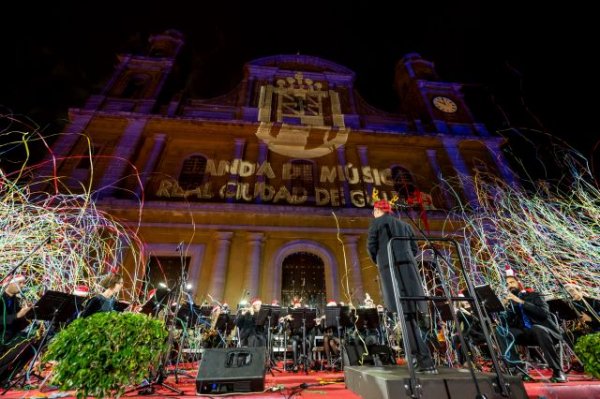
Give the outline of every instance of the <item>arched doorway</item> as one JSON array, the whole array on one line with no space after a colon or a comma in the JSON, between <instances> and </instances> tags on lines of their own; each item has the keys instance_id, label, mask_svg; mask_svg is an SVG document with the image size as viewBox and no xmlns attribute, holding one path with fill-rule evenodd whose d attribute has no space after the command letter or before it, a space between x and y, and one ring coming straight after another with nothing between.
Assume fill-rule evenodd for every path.
<instances>
[{"instance_id":1,"label":"arched doorway","mask_svg":"<svg viewBox=\"0 0 600 399\"><path fill-rule=\"evenodd\" d=\"M282 263L282 274L281 297L283 306L289 306L294 296L301 297L304 305L321 308L325 306L326 291L324 262L319 256L308 252L295 252L285 257Z\"/></svg>"}]
</instances>

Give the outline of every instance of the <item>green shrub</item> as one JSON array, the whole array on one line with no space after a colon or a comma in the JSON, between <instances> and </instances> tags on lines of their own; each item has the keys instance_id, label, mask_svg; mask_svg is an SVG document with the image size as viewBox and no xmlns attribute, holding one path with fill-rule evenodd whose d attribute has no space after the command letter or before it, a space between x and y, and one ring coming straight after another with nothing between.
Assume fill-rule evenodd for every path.
<instances>
[{"instance_id":1,"label":"green shrub","mask_svg":"<svg viewBox=\"0 0 600 399\"><path fill-rule=\"evenodd\" d=\"M124 391L125 386L139 383L147 376L149 367L157 362L160 355L166 348L167 332L163 322L150 318L146 315L133 313L101 312L86 318L78 319L57 334L50 343L48 350L44 356L44 361L54 360L58 362L53 369L52 383L57 385L62 390L77 390L77 397L81 398L89 395L99 397L114 396L119 397Z\"/></svg>"},{"instance_id":2,"label":"green shrub","mask_svg":"<svg viewBox=\"0 0 600 399\"><path fill-rule=\"evenodd\" d=\"M578 339L574 350L583 363L585 372L596 378L600 378L600 333L595 333L586 335Z\"/></svg>"}]
</instances>

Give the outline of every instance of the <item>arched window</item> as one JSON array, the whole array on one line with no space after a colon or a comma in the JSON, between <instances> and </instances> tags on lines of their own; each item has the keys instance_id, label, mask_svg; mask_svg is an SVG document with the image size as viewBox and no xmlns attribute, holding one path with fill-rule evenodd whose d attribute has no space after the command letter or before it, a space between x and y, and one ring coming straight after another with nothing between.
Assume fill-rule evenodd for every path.
<instances>
[{"instance_id":1,"label":"arched window","mask_svg":"<svg viewBox=\"0 0 600 399\"><path fill-rule=\"evenodd\" d=\"M207 162L207 158L201 155L196 155L188 157L184 162L178 179L179 186L185 190L191 190L203 184Z\"/></svg>"},{"instance_id":2,"label":"arched window","mask_svg":"<svg viewBox=\"0 0 600 399\"><path fill-rule=\"evenodd\" d=\"M290 181L290 188L289 190L291 194L296 194L300 196L304 192L306 192L307 197L314 200L315 191L314 176L314 163L307 160L291 160L291 170L293 178Z\"/></svg>"},{"instance_id":3,"label":"arched window","mask_svg":"<svg viewBox=\"0 0 600 399\"><path fill-rule=\"evenodd\" d=\"M288 256L283 260L282 267L282 288L281 297L283 306L290 305L294 296L301 297L304 305L323 308L325 304L326 289L325 285L324 262L319 256L308 252L297 252Z\"/></svg>"},{"instance_id":4,"label":"arched window","mask_svg":"<svg viewBox=\"0 0 600 399\"><path fill-rule=\"evenodd\" d=\"M391 170L392 177L394 184L394 189L398 194L400 198L407 198L413 195L416 188L416 185L413 178L411 174L407 169L400 166L394 166Z\"/></svg>"}]
</instances>

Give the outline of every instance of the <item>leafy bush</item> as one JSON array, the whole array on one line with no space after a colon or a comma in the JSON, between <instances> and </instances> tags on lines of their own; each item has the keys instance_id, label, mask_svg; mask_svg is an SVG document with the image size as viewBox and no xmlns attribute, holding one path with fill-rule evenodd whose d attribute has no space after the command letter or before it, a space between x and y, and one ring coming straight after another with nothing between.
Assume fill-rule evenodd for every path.
<instances>
[{"instance_id":1,"label":"leafy bush","mask_svg":"<svg viewBox=\"0 0 600 399\"><path fill-rule=\"evenodd\" d=\"M596 378L600 378L600 332L583 336L579 338L575 346L575 351L576 353L583 363L585 371Z\"/></svg>"},{"instance_id":2,"label":"leafy bush","mask_svg":"<svg viewBox=\"0 0 600 399\"><path fill-rule=\"evenodd\" d=\"M114 395L118 398L124 391L125 386L141 382L148 374L149 366L155 363L166 348L167 332L163 322L150 318L146 315L133 313L101 312L86 318L78 319L57 334L50 343L49 348L44 357L44 361L54 360L58 362L54 367L52 382L64 390L77 390L77 398L84 398L88 396L104 397Z\"/></svg>"}]
</instances>

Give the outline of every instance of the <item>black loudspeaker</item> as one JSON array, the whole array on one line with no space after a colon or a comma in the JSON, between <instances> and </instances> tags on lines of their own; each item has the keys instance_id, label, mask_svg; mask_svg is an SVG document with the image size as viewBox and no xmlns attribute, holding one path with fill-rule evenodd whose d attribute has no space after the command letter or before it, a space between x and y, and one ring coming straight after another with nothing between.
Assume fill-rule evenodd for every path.
<instances>
[{"instance_id":1,"label":"black loudspeaker","mask_svg":"<svg viewBox=\"0 0 600 399\"><path fill-rule=\"evenodd\" d=\"M255 392L264 390L265 378L265 347L257 348L236 348L214 349L206 349L202 355L196 380L197 394L218 394L234 392Z\"/></svg>"}]
</instances>

